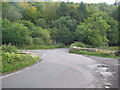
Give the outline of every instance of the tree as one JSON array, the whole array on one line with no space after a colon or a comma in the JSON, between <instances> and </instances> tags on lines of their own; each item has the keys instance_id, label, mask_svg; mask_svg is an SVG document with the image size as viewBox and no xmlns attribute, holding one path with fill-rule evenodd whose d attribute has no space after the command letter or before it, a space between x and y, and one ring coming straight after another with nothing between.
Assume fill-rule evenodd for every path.
<instances>
[{"instance_id":1,"label":"tree","mask_svg":"<svg viewBox=\"0 0 120 90\"><path fill-rule=\"evenodd\" d=\"M119 10L118 12L118 7L109 15L112 17L116 20L118 21L119 18L118 17L120 14Z\"/></svg>"},{"instance_id":2,"label":"tree","mask_svg":"<svg viewBox=\"0 0 120 90\"><path fill-rule=\"evenodd\" d=\"M66 16L67 14L66 15L67 9L67 4L65 2L61 2L60 5L59 10L58 8L58 12L57 12L60 17L62 16Z\"/></svg>"},{"instance_id":3,"label":"tree","mask_svg":"<svg viewBox=\"0 0 120 90\"><path fill-rule=\"evenodd\" d=\"M102 17L110 27L109 26L109 30L107 30L107 38L109 41L109 43L107 44L112 45L118 45L118 21L114 20L113 18L108 15L108 13L103 12L99 12L99 17Z\"/></svg>"},{"instance_id":4,"label":"tree","mask_svg":"<svg viewBox=\"0 0 120 90\"><path fill-rule=\"evenodd\" d=\"M45 19L41 18L40 18L35 21L35 25L43 28L48 28L47 24Z\"/></svg>"},{"instance_id":5,"label":"tree","mask_svg":"<svg viewBox=\"0 0 120 90\"><path fill-rule=\"evenodd\" d=\"M30 20L33 24L39 15L39 12L38 12L36 7L35 6L31 6L29 3L20 3L19 6L21 8L20 11L22 15L24 20Z\"/></svg>"},{"instance_id":6,"label":"tree","mask_svg":"<svg viewBox=\"0 0 120 90\"><path fill-rule=\"evenodd\" d=\"M32 43L32 39L29 34L30 34L28 28L24 26L23 25L23 24L16 23L12 23L6 19L4 19L3 22L3 27L2 34L3 32L2 39L3 44L7 44L11 43L11 44L19 46L22 45L27 44L31 44Z\"/></svg>"},{"instance_id":7,"label":"tree","mask_svg":"<svg viewBox=\"0 0 120 90\"><path fill-rule=\"evenodd\" d=\"M11 43L15 45L19 45L27 43L30 44L30 43L41 44L49 44L53 40L58 43L70 44L74 42L75 41L80 41L86 44L89 44L95 47L103 46L108 44L111 45L118 45L117 40L118 42L118 20L119 22L118 13L118 5L109 5L105 3L93 4L86 4L82 2L80 3L60 2L39 2L41 3L35 2L24 2L22 3L4 2L2 3L3 17L3 42L7 44ZM22 38L22 32L24 36Z\"/></svg>"},{"instance_id":8,"label":"tree","mask_svg":"<svg viewBox=\"0 0 120 90\"><path fill-rule=\"evenodd\" d=\"M47 21L54 20L58 18L57 12L59 8L59 3L55 2L46 2L45 4L44 2L42 13L43 13L42 17L44 17Z\"/></svg>"},{"instance_id":9,"label":"tree","mask_svg":"<svg viewBox=\"0 0 120 90\"><path fill-rule=\"evenodd\" d=\"M68 15L72 18L76 20L79 19L77 17L79 16L78 9L77 11L78 5L71 3L69 3L67 7L68 9L67 15Z\"/></svg>"},{"instance_id":10,"label":"tree","mask_svg":"<svg viewBox=\"0 0 120 90\"><path fill-rule=\"evenodd\" d=\"M62 28L57 29L56 27L51 29L51 35L52 39L56 41L58 43L71 44L73 41L73 33L71 33L69 29L65 26L60 27Z\"/></svg>"},{"instance_id":11,"label":"tree","mask_svg":"<svg viewBox=\"0 0 120 90\"><path fill-rule=\"evenodd\" d=\"M31 21L27 20L20 20L22 21L18 22L22 24L30 30L33 30L34 26L35 27L33 23Z\"/></svg>"},{"instance_id":12,"label":"tree","mask_svg":"<svg viewBox=\"0 0 120 90\"><path fill-rule=\"evenodd\" d=\"M51 31L51 35L54 40L56 40L56 42L61 43L67 44L71 44L74 40L74 35L73 34L76 29L77 24L75 19L72 19L68 16L64 17L62 17L54 21L53 24L54 27Z\"/></svg>"},{"instance_id":13,"label":"tree","mask_svg":"<svg viewBox=\"0 0 120 90\"><path fill-rule=\"evenodd\" d=\"M41 41L40 40L42 41L39 43L46 44L51 44L51 40L50 33L47 29L43 29L40 27L34 27L33 30L32 34L31 32L31 37L35 40ZM37 43L39 42L33 41Z\"/></svg>"},{"instance_id":14,"label":"tree","mask_svg":"<svg viewBox=\"0 0 120 90\"><path fill-rule=\"evenodd\" d=\"M110 17L108 21L108 23L110 26L110 30L107 31L107 37L109 41L109 45L114 45L112 46L117 45L119 44L118 39L118 22L112 18Z\"/></svg>"},{"instance_id":15,"label":"tree","mask_svg":"<svg viewBox=\"0 0 120 90\"><path fill-rule=\"evenodd\" d=\"M77 37L79 42L80 41L86 44L88 44L94 47L98 47L105 46L108 44L108 40L106 35L106 31L109 29L109 25L104 21L102 17L98 17L99 15L97 14L95 14L93 15L86 20L84 22L77 26L77 31L76 29L75 35L77 36L76 39Z\"/></svg>"},{"instance_id":16,"label":"tree","mask_svg":"<svg viewBox=\"0 0 120 90\"><path fill-rule=\"evenodd\" d=\"M89 15L89 13L86 7L86 4L82 2L81 2L78 8L79 18L78 16L79 21L82 21L83 22L85 18L86 20Z\"/></svg>"},{"instance_id":17,"label":"tree","mask_svg":"<svg viewBox=\"0 0 120 90\"><path fill-rule=\"evenodd\" d=\"M75 19L71 19L69 16L63 17L62 15L62 17L54 21L53 24L54 27L60 28L64 26L65 26L71 30L69 31L75 31L77 26L77 21Z\"/></svg>"},{"instance_id":18,"label":"tree","mask_svg":"<svg viewBox=\"0 0 120 90\"><path fill-rule=\"evenodd\" d=\"M2 5L2 16L3 18L7 18L8 20L13 21L15 22L20 20L22 17L21 13L19 13L18 9L14 6L6 2L3 2Z\"/></svg>"}]
</instances>

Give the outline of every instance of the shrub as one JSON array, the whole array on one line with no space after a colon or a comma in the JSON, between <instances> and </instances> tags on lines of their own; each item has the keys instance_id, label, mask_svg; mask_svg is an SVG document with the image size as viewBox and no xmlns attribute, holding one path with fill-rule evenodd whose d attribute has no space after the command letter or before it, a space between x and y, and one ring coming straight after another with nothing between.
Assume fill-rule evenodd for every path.
<instances>
[{"instance_id":1,"label":"shrub","mask_svg":"<svg viewBox=\"0 0 120 90\"><path fill-rule=\"evenodd\" d=\"M38 41L35 41L35 43L39 43L39 41L42 42L40 41L44 41L45 44L51 44L51 40L50 33L47 29L43 29L40 27L34 27L33 32L31 34L32 38L34 38Z\"/></svg>"},{"instance_id":2,"label":"shrub","mask_svg":"<svg viewBox=\"0 0 120 90\"><path fill-rule=\"evenodd\" d=\"M33 43L36 44L44 44L44 42L42 38L41 38L35 37L37 38L33 38Z\"/></svg>"},{"instance_id":3,"label":"shrub","mask_svg":"<svg viewBox=\"0 0 120 90\"><path fill-rule=\"evenodd\" d=\"M16 54L12 52L12 53L2 51L2 72L8 72L18 69L31 65L37 62L39 59L37 56L33 56L24 54Z\"/></svg>"},{"instance_id":4,"label":"shrub","mask_svg":"<svg viewBox=\"0 0 120 90\"><path fill-rule=\"evenodd\" d=\"M88 48L86 47L92 47L89 45L87 45L81 42L76 42L72 44L71 45L71 46L82 47L86 48L84 47Z\"/></svg>"},{"instance_id":5,"label":"shrub","mask_svg":"<svg viewBox=\"0 0 120 90\"><path fill-rule=\"evenodd\" d=\"M27 27L30 31L31 30L34 28L34 25L31 21L27 20L21 20L20 23Z\"/></svg>"},{"instance_id":6,"label":"shrub","mask_svg":"<svg viewBox=\"0 0 120 90\"><path fill-rule=\"evenodd\" d=\"M3 33L2 38L3 44L7 44L12 43L10 44L18 46L23 45L27 43L30 44L31 43L29 39L28 41L28 36L30 38L29 34L30 36L30 32L29 29L22 24L16 23L12 23L7 26L5 26L6 24L4 23L7 23L3 21Z\"/></svg>"},{"instance_id":7,"label":"shrub","mask_svg":"<svg viewBox=\"0 0 120 90\"><path fill-rule=\"evenodd\" d=\"M30 45L28 44L33 44L33 38L29 36L27 36L24 38L24 42L23 40L24 44Z\"/></svg>"},{"instance_id":8,"label":"shrub","mask_svg":"<svg viewBox=\"0 0 120 90\"><path fill-rule=\"evenodd\" d=\"M117 58L117 56L113 55L115 54L109 53L107 53L103 52L105 53L101 52L91 52L83 50L71 49L70 48L69 52L72 53L78 54L89 55L102 57L113 58Z\"/></svg>"},{"instance_id":9,"label":"shrub","mask_svg":"<svg viewBox=\"0 0 120 90\"><path fill-rule=\"evenodd\" d=\"M99 47L108 45L109 39L108 41L106 31L108 31L110 27L110 25L108 25L108 24L101 16L100 17L98 13L94 13L96 14L90 15L92 16L84 20L84 22L77 26L77 28L75 32L76 38L77 40L86 43L84 44L88 44L92 46L93 47Z\"/></svg>"},{"instance_id":10,"label":"shrub","mask_svg":"<svg viewBox=\"0 0 120 90\"><path fill-rule=\"evenodd\" d=\"M47 24L46 26L46 20L42 18L40 18L35 21L35 25L40 26L38 27L46 28Z\"/></svg>"},{"instance_id":11,"label":"shrub","mask_svg":"<svg viewBox=\"0 0 120 90\"><path fill-rule=\"evenodd\" d=\"M62 48L66 48L67 46L61 43L62 44L55 44L47 45L37 44L25 45L22 47L18 47L21 49L49 49Z\"/></svg>"},{"instance_id":12,"label":"shrub","mask_svg":"<svg viewBox=\"0 0 120 90\"><path fill-rule=\"evenodd\" d=\"M17 53L20 51L18 50L16 50L18 49L14 46L10 44L6 45L3 45L2 47L2 51L12 53L12 52Z\"/></svg>"},{"instance_id":13,"label":"shrub","mask_svg":"<svg viewBox=\"0 0 120 90\"><path fill-rule=\"evenodd\" d=\"M98 47L96 48L101 49L106 50L104 49L108 50L109 49L108 46L101 46L103 47Z\"/></svg>"}]
</instances>

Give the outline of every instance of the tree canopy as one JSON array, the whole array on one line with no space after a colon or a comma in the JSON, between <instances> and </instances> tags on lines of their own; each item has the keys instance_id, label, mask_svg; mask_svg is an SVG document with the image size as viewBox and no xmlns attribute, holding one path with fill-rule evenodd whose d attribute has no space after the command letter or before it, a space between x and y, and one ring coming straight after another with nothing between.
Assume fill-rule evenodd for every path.
<instances>
[{"instance_id":1,"label":"tree canopy","mask_svg":"<svg viewBox=\"0 0 120 90\"><path fill-rule=\"evenodd\" d=\"M119 22L118 13L118 5L112 4L114 5L109 5L105 3L92 4L82 3L84 2L79 3L61 2L21 2L17 3L13 2L3 2L2 5L2 13L3 37L3 44L8 44L10 43L17 46L21 45L36 44L45 44L62 43L68 45L75 42L81 42L85 44L90 45L93 47L99 47L111 45L118 45L118 20Z\"/></svg>"}]
</instances>

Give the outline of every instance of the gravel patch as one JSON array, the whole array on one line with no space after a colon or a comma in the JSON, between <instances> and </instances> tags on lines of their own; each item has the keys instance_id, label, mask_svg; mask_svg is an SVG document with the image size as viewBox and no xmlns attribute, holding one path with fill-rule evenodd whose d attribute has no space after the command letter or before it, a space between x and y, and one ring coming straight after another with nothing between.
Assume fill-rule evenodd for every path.
<instances>
[{"instance_id":1,"label":"gravel patch","mask_svg":"<svg viewBox=\"0 0 120 90\"><path fill-rule=\"evenodd\" d=\"M119 87L118 83L119 79L118 81L120 73L120 71L118 74L118 69L119 71L118 66L120 66L119 59L120 61L120 59L116 58L111 58L97 57L95 56L83 55L90 58L96 61L96 65L90 65L96 68L94 68L98 74L100 74L101 77L101 81L104 82L104 86L102 87L109 88L118 88Z\"/></svg>"}]
</instances>

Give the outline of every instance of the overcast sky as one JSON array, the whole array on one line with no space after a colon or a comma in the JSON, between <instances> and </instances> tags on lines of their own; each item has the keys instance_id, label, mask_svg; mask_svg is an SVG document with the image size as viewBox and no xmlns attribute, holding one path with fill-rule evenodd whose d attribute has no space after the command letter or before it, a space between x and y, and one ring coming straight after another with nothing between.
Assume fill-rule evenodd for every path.
<instances>
[{"instance_id":1,"label":"overcast sky","mask_svg":"<svg viewBox=\"0 0 120 90\"><path fill-rule=\"evenodd\" d=\"M76 2L74 3L83 1L85 3L95 3L106 2L108 4L112 4L116 1L114 0L70 0L68 1L70 2ZM67 1L69 0L64 0L62 1ZM56 1L58 0L53 0Z\"/></svg>"}]
</instances>

